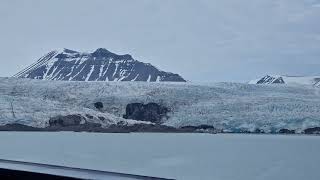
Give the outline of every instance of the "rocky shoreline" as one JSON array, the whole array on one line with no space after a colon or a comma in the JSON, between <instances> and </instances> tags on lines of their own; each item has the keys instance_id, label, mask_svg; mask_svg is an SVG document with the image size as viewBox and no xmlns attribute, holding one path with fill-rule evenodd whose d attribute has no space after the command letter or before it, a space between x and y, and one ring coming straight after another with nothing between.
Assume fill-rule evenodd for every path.
<instances>
[{"instance_id":1,"label":"rocky shoreline","mask_svg":"<svg viewBox=\"0 0 320 180\"><path fill-rule=\"evenodd\" d=\"M101 123L92 121L93 117L87 114L83 116L79 114L74 114L62 116L62 115L51 117L47 122L46 127L35 127L17 123L7 124L0 126L0 131L23 131L46 132L57 132L61 131L82 132L114 133L131 133L135 132L158 133L208 133L212 134L221 133L255 134L307 134L320 135L320 127L316 127L308 128L302 131L298 131L284 128L276 131L266 132L262 129L258 128L252 131L237 129L231 130L218 129L213 126L204 124L196 126L188 125L190 126L173 127L162 124L163 119L169 118L167 114L170 110L170 109L156 103L150 103L146 104L138 103L127 104L126 112L123 116L124 119L131 119L137 122L133 124L129 124L125 121L120 121L115 124L111 124L103 127ZM94 104L97 109L102 108L103 104L99 102Z\"/></svg>"},{"instance_id":2,"label":"rocky shoreline","mask_svg":"<svg viewBox=\"0 0 320 180\"><path fill-rule=\"evenodd\" d=\"M213 134L220 133L254 134L299 134L320 135L320 127L317 126L304 129L291 129L287 128L277 129L262 129L258 128L254 129L236 128L236 127L228 129L220 129L208 124L177 126L168 126L166 123L170 117L172 110L171 106L166 106L165 103L157 103L153 102L145 103L133 102L126 104L125 113L118 115L117 121L111 121L103 117L105 108L105 104L101 101L97 101L92 104L92 108L100 115L92 114L80 114L58 115L51 117L47 120L44 120L42 126L25 124L17 122L9 123L0 126L0 131L24 131L47 132L57 132L61 131L82 132L116 133L147 132L152 133L156 132L161 133L209 133ZM13 113L14 116L17 113Z\"/></svg>"},{"instance_id":3,"label":"rocky shoreline","mask_svg":"<svg viewBox=\"0 0 320 180\"><path fill-rule=\"evenodd\" d=\"M0 126L0 131L5 131L38 132L58 132L62 131L79 132L86 132L109 133L132 133L136 132L155 133L207 133L211 134L224 133L247 134L297 134L316 135L320 135L320 127L309 128L300 133L296 133L294 130L282 129L277 132L266 133L262 131L249 132L245 131L237 131L233 132L220 130L216 129L212 126L205 125L195 126L186 126L178 128L163 125L149 124L136 124L128 126L129 125L112 125L108 127L104 128L97 124L93 123L89 123L77 125L63 126L50 126L43 128L34 127L15 123L13 124L8 124Z\"/></svg>"},{"instance_id":4,"label":"rocky shoreline","mask_svg":"<svg viewBox=\"0 0 320 180\"><path fill-rule=\"evenodd\" d=\"M92 123L90 124L84 124L72 126L51 126L43 128L39 128L20 124L7 124L0 127L0 131L33 131L38 132L36 131L49 132L67 131L80 132L89 132L112 133L122 133L143 132L150 132L173 133L217 133L213 127L204 129L200 125L199 127L193 126L178 128L163 125L145 124L136 124L128 126L124 125L112 125L106 128L103 128L97 124Z\"/></svg>"}]
</instances>

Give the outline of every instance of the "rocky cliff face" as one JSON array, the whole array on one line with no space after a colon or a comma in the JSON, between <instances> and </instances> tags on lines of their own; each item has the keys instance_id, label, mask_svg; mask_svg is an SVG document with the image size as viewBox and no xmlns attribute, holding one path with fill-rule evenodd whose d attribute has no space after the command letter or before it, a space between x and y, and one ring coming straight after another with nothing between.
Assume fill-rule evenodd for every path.
<instances>
[{"instance_id":1,"label":"rocky cliff face","mask_svg":"<svg viewBox=\"0 0 320 180\"><path fill-rule=\"evenodd\" d=\"M181 82L186 82L180 75L160 70L148 63L144 63L133 59L131 55L118 55L100 47L99 49L91 53L83 53L67 49L64 49L60 51L53 51L42 57L38 61L16 74L14 77L51 80L78 81L137 81L158 82L162 81Z\"/></svg>"}]
</instances>

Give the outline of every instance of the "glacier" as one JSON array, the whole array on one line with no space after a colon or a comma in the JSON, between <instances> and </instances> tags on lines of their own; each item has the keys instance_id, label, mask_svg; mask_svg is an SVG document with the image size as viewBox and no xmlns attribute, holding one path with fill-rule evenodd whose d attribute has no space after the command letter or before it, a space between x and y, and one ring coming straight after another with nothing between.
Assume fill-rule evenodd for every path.
<instances>
[{"instance_id":1,"label":"glacier","mask_svg":"<svg viewBox=\"0 0 320 180\"><path fill-rule=\"evenodd\" d=\"M13 78L0 78L0 125L12 123L17 123L37 127L47 127L49 118L59 115L66 115L79 114L83 116L89 115L94 117L86 121L98 123L105 127L122 122L130 124L149 122L121 118L125 113L126 105L130 103L148 103L152 102L160 104L170 109L167 119L162 122L163 125L178 127L193 125L211 125L226 132L253 132L259 129L265 132L276 132L283 128L296 130L296 132L302 132L305 128L320 127L320 89L312 86L280 85L259 85L236 83L190 83L168 82L164 83L150 82L92 82L60 81L40 80ZM104 103L104 108L98 110L94 106L95 101ZM104 122L98 117L104 117Z\"/></svg>"}]
</instances>

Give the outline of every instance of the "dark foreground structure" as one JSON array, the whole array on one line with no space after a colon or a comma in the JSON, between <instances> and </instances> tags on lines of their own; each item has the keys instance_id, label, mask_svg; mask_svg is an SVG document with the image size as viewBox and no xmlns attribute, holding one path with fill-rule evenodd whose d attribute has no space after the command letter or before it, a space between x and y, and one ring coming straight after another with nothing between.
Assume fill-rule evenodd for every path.
<instances>
[{"instance_id":1,"label":"dark foreground structure","mask_svg":"<svg viewBox=\"0 0 320 180\"><path fill-rule=\"evenodd\" d=\"M119 173L103 171L84 169L77 168L43 164L24 162L5 160L0 159L0 179L9 179L13 180L17 179L21 179L44 180L42 179L51 180L65 180L88 179L98 179L96 180L102 179L107 180L109 179L116 180L166 180L165 178L161 178L135 175Z\"/></svg>"}]
</instances>

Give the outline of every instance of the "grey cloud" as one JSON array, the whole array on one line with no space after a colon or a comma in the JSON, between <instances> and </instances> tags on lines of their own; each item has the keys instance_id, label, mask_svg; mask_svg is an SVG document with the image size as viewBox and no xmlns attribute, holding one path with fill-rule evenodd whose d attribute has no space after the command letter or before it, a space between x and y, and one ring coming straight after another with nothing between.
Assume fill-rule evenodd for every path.
<instances>
[{"instance_id":1,"label":"grey cloud","mask_svg":"<svg viewBox=\"0 0 320 180\"><path fill-rule=\"evenodd\" d=\"M222 0L174 0L89 0L32 0L28 1L2 0L0 4L0 47L2 56L0 60L0 76L10 76L52 49L63 47L83 51L92 50L99 47L104 47L116 53L123 54L130 53L136 59L151 63L163 69L179 73L191 81L211 82L220 81L236 81L243 82L269 73L278 74L305 75L320 75L319 67L320 47L320 25L318 21L320 17L320 1L316 0Z\"/></svg>"}]
</instances>

